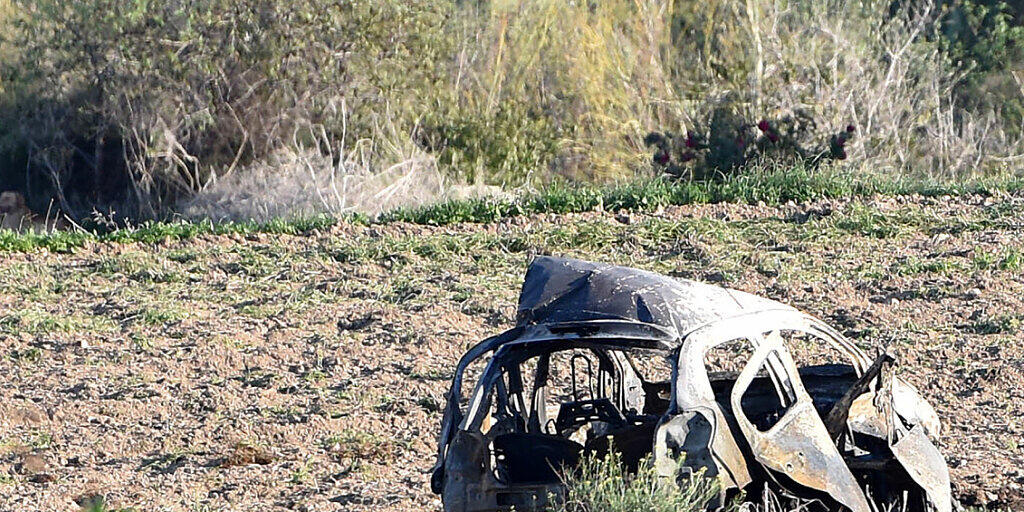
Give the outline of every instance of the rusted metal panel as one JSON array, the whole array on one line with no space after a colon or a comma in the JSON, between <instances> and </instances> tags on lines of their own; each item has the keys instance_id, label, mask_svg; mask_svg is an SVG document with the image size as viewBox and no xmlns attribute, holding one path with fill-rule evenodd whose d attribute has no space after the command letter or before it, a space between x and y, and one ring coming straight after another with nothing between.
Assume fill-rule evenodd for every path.
<instances>
[{"instance_id":1,"label":"rusted metal panel","mask_svg":"<svg viewBox=\"0 0 1024 512\"><path fill-rule=\"evenodd\" d=\"M768 469L784 474L801 485L824 492L854 512L872 512L866 496L847 466L814 407L812 400L800 383L795 364L778 338L764 339L738 378L731 393L732 409L742 432L750 444L754 457ZM781 361L786 380L792 382L793 402L776 424L766 432L761 432L743 413L741 400L759 370L773 354Z\"/></svg>"},{"instance_id":2,"label":"rusted metal panel","mask_svg":"<svg viewBox=\"0 0 1024 512\"><path fill-rule=\"evenodd\" d=\"M918 425L906 432L903 437L891 445L893 453L917 484L925 490L929 499L939 512L951 512L953 507L950 492L950 477L948 469L941 454L935 446L927 437L922 426Z\"/></svg>"}]
</instances>

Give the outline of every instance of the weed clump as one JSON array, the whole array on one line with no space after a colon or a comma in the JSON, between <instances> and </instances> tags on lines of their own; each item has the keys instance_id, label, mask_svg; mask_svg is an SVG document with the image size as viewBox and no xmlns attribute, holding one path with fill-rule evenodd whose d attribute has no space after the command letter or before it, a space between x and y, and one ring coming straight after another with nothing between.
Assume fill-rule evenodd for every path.
<instances>
[{"instance_id":1,"label":"weed clump","mask_svg":"<svg viewBox=\"0 0 1024 512\"><path fill-rule=\"evenodd\" d=\"M557 505L552 508L552 512L629 512L641 510L655 512L700 512L706 510L710 502L718 498L718 485L716 480L709 479L699 474L686 478L678 485L659 476L649 457L641 462L638 471L632 475L625 469L617 452L613 450L605 457L584 456L577 467L563 471L563 482L566 487L565 497L556 501Z\"/></svg>"}]
</instances>

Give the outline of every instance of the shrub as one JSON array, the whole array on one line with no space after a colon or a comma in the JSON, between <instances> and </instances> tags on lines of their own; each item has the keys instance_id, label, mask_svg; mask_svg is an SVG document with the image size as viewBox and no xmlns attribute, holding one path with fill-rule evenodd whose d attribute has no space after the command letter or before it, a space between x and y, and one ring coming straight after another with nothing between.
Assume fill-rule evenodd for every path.
<instances>
[{"instance_id":1,"label":"shrub","mask_svg":"<svg viewBox=\"0 0 1024 512\"><path fill-rule=\"evenodd\" d=\"M678 137L670 132L651 132L643 141L654 150L652 161L656 170L662 171L669 177L701 180L722 179L740 170L745 170L749 163L785 162L814 170L824 162L847 159L846 145L855 138L856 127L851 124L837 133L832 134L827 141L815 142L809 141L808 133L814 128L813 120L789 116L775 120L762 119L755 124L746 122L732 115L713 116L709 128L687 132L685 137Z\"/></svg>"},{"instance_id":2,"label":"shrub","mask_svg":"<svg viewBox=\"0 0 1024 512\"><path fill-rule=\"evenodd\" d=\"M944 51L963 74L963 86L956 92L960 101L970 105L998 105L1007 129L1019 136L1024 125L1024 45L1024 7L1018 1L1012 4L998 0L943 0L938 20L938 39Z\"/></svg>"},{"instance_id":3,"label":"shrub","mask_svg":"<svg viewBox=\"0 0 1024 512\"><path fill-rule=\"evenodd\" d=\"M938 27L937 34L943 48L957 65L971 74L971 79L983 79L987 73L1005 71L1022 62L1024 52L1024 7L999 0L942 0L937 18Z\"/></svg>"},{"instance_id":4,"label":"shrub","mask_svg":"<svg viewBox=\"0 0 1024 512\"><path fill-rule=\"evenodd\" d=\"M440 156L450 175L469 181L481 180L510 185L546 183L557 177L594 182L623 177L643 164L643 130L668 119L673 96L658 55L658 48L664 41L667 15L664 2L617 0L590 2L495 0L462 4L453 32L459 44L449 77L450 96L441 95L439 103L430 104L423 125L430 149L440 150Z\"/></svg>"}]
</instances>

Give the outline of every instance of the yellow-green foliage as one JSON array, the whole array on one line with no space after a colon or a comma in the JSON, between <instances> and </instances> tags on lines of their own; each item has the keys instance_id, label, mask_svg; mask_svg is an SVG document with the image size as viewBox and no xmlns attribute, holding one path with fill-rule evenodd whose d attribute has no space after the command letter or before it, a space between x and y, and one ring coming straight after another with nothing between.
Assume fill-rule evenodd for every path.
<instances>
[{"instance_id":1,"label":"yellow-green foliage","mask_svg":"<svg viewBox=\"0 0 1024 512\"><path fill-rule=\"evenodd\" d=\"M660 112L672 109L658 104L671 96L657 56L668 13L654 2L610 1L593 3L546 0L524 3L500 0L487 7L461 13L459 32L473 35L462 41L450 77L450 96L427 119L429 125L458 152L448 152L448 162L465 172L470 180L480 177L515 183L532 173L537 179L551 171L566 176L599 180L620 176L640 162L641 140L646 130L663 122Z\"/></svg>"},{"instance_id":2,"label":"yellow-green foliage","mask_svg":"<svg viewBox=\"0 0 1024 512\"><path fill-rule=\"evenodd\" d=\"M0 0L0 32L9 30L9 23L11 22L12 10L11 0ZM10 50L3 40L3 38L0 38L0 61L8 59ZM5 90L5 82L2 75L0 77L0 94L3 94Z\"/></svg>"},{"instance_id":3,"label":"yellow-green foliage","mask_svg":"<svg viewBox=\"0 0 1024 512\"><path fill-rule=\"evenodd\" d=\"M647 129L668 121L659 111L673 108L657 108L659 101L672 98L657 52L663 41L667 13L654 2L636 2L620 0L593 3L547 0L520 7L518 2L495 3L488 29L495 43L495 55L484 69L495 77L488 90L480 91L478 99L491 102L498 94L529 101L532 95L560 115L553 122L566 124L563 134L568 138L562 146L574 155L583 155L584 165L572 170L577 174L606 177L620 173L640 150L639 142Z\"/></svg>"}]
</instances>

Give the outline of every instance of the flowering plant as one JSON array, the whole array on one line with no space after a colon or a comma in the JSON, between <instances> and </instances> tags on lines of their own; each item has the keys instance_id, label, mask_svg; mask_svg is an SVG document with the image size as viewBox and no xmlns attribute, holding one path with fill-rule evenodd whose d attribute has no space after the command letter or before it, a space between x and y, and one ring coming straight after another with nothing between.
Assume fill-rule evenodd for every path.
<instances>
[{"instance_id":1,"label":"flowering plant","mask_svg":"<svg viewBox=\"0 0 1024 512\"><path fill-rule=\"evenodd\" d=\"M686 178L699 180L716 179L733 173L754 161L762 161L767 158L799 160L812 167L831 160L845 160L848 156L847 145L854 137L857 128L853 123L831 134L826 143L816 142L809 135L815 127L812 119L803 114L790 115L776 119L761 119L754 124L720 111L715 113L706 129L695 128L680 135L667 131L649 133L644 140L645 145L653 150L652 162L656 170L675 178Z\"/></svg>"}]
</instances>

